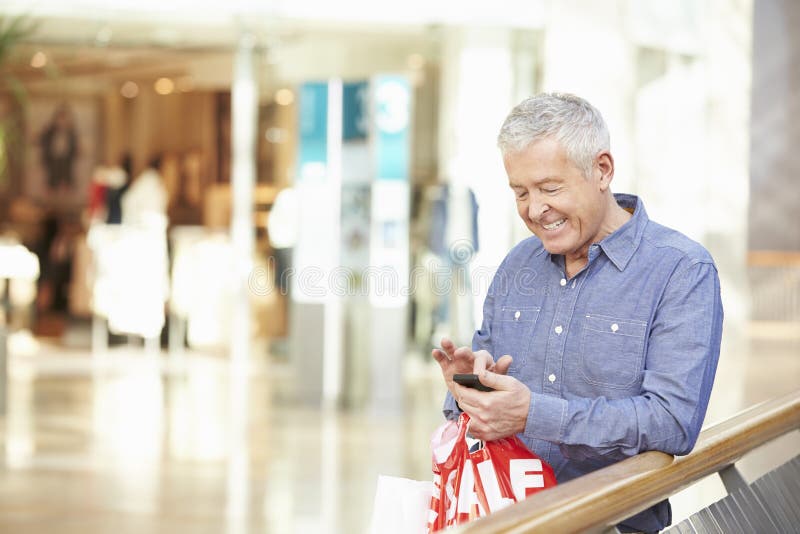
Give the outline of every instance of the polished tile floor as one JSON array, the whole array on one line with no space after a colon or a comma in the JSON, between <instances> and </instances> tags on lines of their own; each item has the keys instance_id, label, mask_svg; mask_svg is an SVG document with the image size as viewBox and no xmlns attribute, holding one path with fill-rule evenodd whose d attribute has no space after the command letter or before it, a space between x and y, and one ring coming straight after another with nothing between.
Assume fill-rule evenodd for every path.
<instances>
[{"instance_id":1,"label":"polished tile floor","mask_svg":"<svg viewBox=\"0 0 800 534\"><path fill-rule=\"evenodd\" d=\"M246 374L237 371L224 355L187 352L181 357L149 353L140 348L115 347L99 355L42 339L13 344L8 363L8 398L6 414L0 417L2 463L0 467L0 532L19 534L60 533L361 533L367 529L378 474L429 479L429 434L440 422L438 410L443 394L435 368L419 356L408 356L404 408L399 414L374 415L370 410L321 410L290 403L293 376L288 364L261 351ZM756 326L725 346L706 424L721 421L745 407L800 387L800 338L793 328ZM750 479L800 452L800 436L796 433L744 459L741 470ZM676 521L722 496L721 484L712 477L673 498Z\"/></svg>"}]
</instances>

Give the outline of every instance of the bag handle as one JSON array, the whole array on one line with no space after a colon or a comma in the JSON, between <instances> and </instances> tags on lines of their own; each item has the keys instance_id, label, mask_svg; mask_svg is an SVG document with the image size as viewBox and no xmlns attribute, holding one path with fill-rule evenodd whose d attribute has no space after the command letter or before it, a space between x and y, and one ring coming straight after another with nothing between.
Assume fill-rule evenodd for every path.
<instances>
[{"instance_id":1,"label":"bag handle","mask_svg":"<svg viewBox=\"0 0 800 534\"><path fill-rule=\"evenodd\" d=\"M466 438L471 420L469 415L465 412L462 412L460 415L457 423L459 428L458 440L466 444Z\"/></svg>"}]
</instances>

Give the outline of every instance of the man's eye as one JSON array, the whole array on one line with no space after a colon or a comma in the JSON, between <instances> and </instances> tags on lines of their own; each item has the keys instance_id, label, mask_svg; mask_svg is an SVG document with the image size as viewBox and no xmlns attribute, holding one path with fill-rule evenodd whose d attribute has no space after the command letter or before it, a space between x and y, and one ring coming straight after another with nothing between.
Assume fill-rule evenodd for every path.
<instances>
[{"instance_id":1,"label":"man's eye","mask_svg":"<svg viewBox=\"0 0 800 534\"><path fill-rule=\"evenodd\" d=\"M527 192L520 192L516 194L516 198L519 200L524 200L527 196Z\"/></svg>"},{"instance_id":2,"label":"man's eye","mask_svg":"<svg viewBox=\"0 0 800 534\"><path fill-rule=\"evenodd\" d=\"M542 190L544 193L551 194L558 192L561 189L559 188L552 188L548 189L544 189Z\"/></svg>"}]
</instances>

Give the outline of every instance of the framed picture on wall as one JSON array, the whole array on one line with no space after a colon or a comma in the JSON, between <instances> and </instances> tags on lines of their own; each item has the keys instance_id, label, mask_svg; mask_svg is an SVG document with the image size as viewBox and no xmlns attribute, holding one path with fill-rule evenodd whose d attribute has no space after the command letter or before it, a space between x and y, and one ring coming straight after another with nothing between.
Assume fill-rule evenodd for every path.
<instances>
[{"instance_id":1,"label":"framed picture on wall","mask_svg":"<svg viewBox=\"0 0 800 534\"><path fill-rule=\"evenodd\" d=\"M24 194L50 207L59 208L80 208L85 204L91 177L100 153L99 140L99 103L94 97L68 97L33 96L29 99L25 119L26 144L25 157L25 169L22 190Z\"/></svg>"}]
</instances>

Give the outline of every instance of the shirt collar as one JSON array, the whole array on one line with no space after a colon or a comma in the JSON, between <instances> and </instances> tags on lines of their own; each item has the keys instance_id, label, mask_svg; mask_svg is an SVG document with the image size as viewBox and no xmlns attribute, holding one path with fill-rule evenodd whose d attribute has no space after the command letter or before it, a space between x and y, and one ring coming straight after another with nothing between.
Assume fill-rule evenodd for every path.
<instances>
[{"instance_id":1,"label":"shirt collar","mask_svg":"<svg viewBox=\"0 0 800 534\"><path fill-rule=\"evenodd\" d=\"M640 243L645 228L649 220L642 201L638 196L627 194L614 194L615 199L620 207L634 210L631 219L601 241L599 246L610 260L620 271L624 270Z\"/></svg>"},{"instance_id":2,"label":"shirt collar","mask_svg":"<svg viewBox=\"0 0 800 534\"><path fill-rule=\"evenodd\" d=\"M624 270L641 241L642 236L649 219L641 199L635 195L627 194L614 194L615 199L620 207L634 210L631 219L614 232L602 240L599 245L608 258L620 271ZM548 254L551 260L563 268L563 256ZM546 252L545 248L541 248L540 253Z\"/></svg>"}]
</instances>

